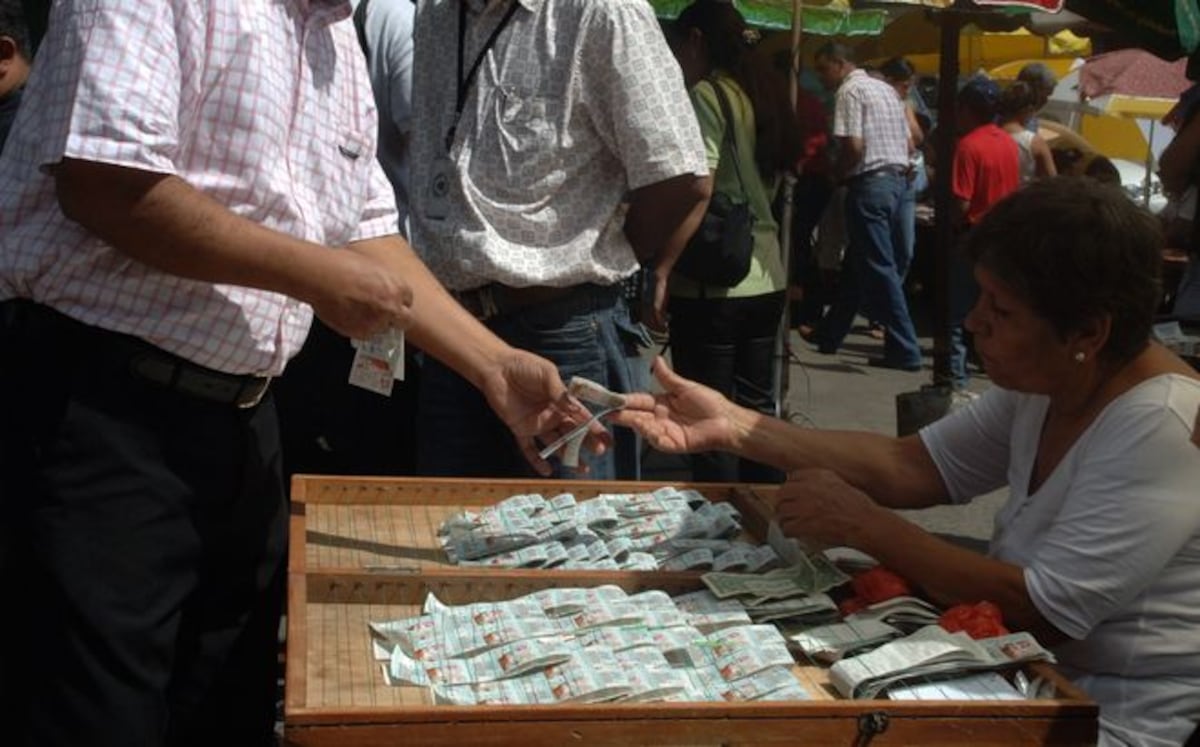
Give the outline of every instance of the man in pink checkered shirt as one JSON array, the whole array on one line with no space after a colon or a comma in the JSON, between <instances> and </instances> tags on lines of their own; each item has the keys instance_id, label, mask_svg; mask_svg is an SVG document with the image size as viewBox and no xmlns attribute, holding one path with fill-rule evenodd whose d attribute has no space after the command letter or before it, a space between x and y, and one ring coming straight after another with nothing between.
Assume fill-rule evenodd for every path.
<instances>
[{"instance_id":1,"label":"man in pink checkered shirt","mask_svg":"<svg viewBox=\"0 0 1200 747\"><path fill-rule=\"evenodd\" d=\"M838 43L827 43L815 53L815 68L825 87L837 92L833 130L838 146L837 174L846 188L845 210L848 240L836 301L815 332L819 352L832 355L841 346L860 309L884 327L884 356L867 361L870 365L914 371L922 366L921 354L905 298L898 254L903 252L907 234L901 203L912 174L908 157L912 148L905 107L888 83L872 77L855 65L850 49Z\"/></svg>"},{"instance_id":2,"label":"man in pink checkered shirt","mask_svg":"<svg viewBox=\"0 0 1200 747\"><path fill-rule=\"evenodd\" d=\"M534 435L555 436L579 419L552 364L500 342L452 300L399 237L392 191L374 159L376 124L367 74L344 0L204 0L75 0L57 3L0 170L0 577L14 601L0 625L0 698L6 745L268 744L272 738L276 645L287 527L276 418L267 385L302 345L314 312L336 330L358 339L395 328L479 386L539 469Z\"/></svg>"}]
</instances>

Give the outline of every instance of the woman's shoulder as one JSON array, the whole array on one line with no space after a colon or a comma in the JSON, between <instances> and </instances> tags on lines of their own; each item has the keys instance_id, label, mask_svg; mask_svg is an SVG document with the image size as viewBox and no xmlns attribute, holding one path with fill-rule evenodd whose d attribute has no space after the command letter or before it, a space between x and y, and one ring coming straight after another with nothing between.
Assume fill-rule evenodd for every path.
<instances>
[{"instance_id":1,"label":"woman's shoulder","mask_svg":"<svg viewBox=\"0 0 1200 747\"><path fill-rule=\"evenodd\" d=\"M1200 378L1179 372L1167 371L1144 378L1122 393L1111 402L1102 417L1106 425L1105 430L1140 430L1148 428L1166 427L1173 430L1181 428L1188 434L1194 425L1200 405Z\"/></svg>"},{"instance_id":2,"label":"woman's shoulder","mask_svg":"<svg viewBox=\"0 0 1200 747\"><path fill-rule=\"evenodd\" d=\"M1138 388L1144 390L1141 394L1141 399L1157 402L1168 408L1190 407L1189 417L1194 414L1196 406L1200 406L1200 377L1178 372L1166 372L1147 379L1140 384Z\"/></svg>"},{"instance_id":3,"label":"woman's shoulder","mask_svg":"<svg viewBox=\"0 0 1200 747\"><path fill-rule=\"evenodd\" d=\"M1004 129L1020 146L1026 147L1030 147L1036 138L1036 133L1026 128L1022 127L1019 129Z\"/></svg>"}]
</instances>

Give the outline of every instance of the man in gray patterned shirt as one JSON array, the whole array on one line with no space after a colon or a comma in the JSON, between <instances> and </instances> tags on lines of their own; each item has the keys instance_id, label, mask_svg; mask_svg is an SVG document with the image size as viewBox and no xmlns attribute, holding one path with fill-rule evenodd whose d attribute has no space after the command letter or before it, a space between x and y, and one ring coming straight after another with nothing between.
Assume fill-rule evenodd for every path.
<instances>
[{"instance_id":1,"label":"man in gray patterned shirt","mask_svg":"<svg viewBox=\"0 0 1200 747\"><path fill-rule=\"evenodd\" d=\"M644 0L421 0L416 19L413 90L414 111L410 218L413 244L438 278L501 338L554 360L564 377L580 374L618 392L639 388L637 347L645 342L641 326L631 321L620 287L642 264L651 270L649 323L662 327L667 275L703 214L711 188L704 148L683 80L650 7ZM418 417L418 470L426 475L526 475L529 469L501 425L468 383L434 362L424 370ZM592 478L638 477L637 439L629 432L618 432L613 451L589 463Z\"/></svg>"}]
</instances>

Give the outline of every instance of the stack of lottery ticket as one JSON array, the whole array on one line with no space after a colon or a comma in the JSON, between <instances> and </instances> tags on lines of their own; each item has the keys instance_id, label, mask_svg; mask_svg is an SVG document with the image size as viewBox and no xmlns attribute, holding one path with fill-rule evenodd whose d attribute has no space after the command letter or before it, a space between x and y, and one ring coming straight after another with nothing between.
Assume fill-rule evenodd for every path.
<instances>
[{"instance_id":1,"label":"stack of lottery ticket","mask_svg":"<svg viewBox=\"0 0 1200 747\"><path fill-rule=\"evenodd\" d=\"M688 665L694 668L715 667L724 679L731 682L747 677L767 668L775 666L790 667L794 662L782 636L773 625L744 625L722 629L711 634L702 642L688 647L684 652Z\"/></svg>"},{"instance_id":2,"label":"stack of lottery ticket","mask_svg":"<svg viewBox=\"0 0 1200 747\"><path fill-rule=\"evenodd\" d=\"M734 539L741 531L741 516L731 503L709 501L696 491L667 487L650 492L634 494L602 494L581 502L568 492L548 499L538 494L516 495L476 512L462 512L449 517L438 530L439 540L451 562L466 565L506 567L619 570L707 570L757 573L777 567L781 562L773 547L748 544Z\"/></svg>"},{"instance_id":3,"label":"stack of lottery ticket","mask_svg":"<svg viewBox=\"0 0 1200 747\"><path fill-rule=\"evenodd\" d=\"M348 380L350 384L390 397L395 381L405 379L405 340L403 331L393 328L389 329L366 340L352 340L355 354Z\"/></svg>"},{"instance_id":4,"label":"stack of lottery ticket","mask_svg":"<svg viewBox=\"0 0 1200 747\"><path fill-rule=\"evenodd\" d=\"M866 653L841 659L830 668L830 681L845 698L874 698L894 685L925 681L932 677L999 669L1030 661L1054 661L1053 657L1030 634L1023 632L973 641L966 633L949 633L937 625L930 625L904 638L892 641Z\"/></svg>"},{"instance_id":5,"label":"stack of lottery ticket","mask_svg":"<svg viewBox=\"0 0 1200 747\"><path fill-rule=\"evenodd\" d=\"M610 701L725 700L804 698L808 696L791 673L793 662L783 637L770 625L751 625L743 612L739 620L705 631L690 623L694 610L729 606L706 591L674 598L658 590L631 595L611 586L586 589L548 589L505 602L446 605L431 595L419 617L370 624L378 658L386 662L383 673L388 684L429 687L437 702L461 704L578 703Z\"/></svg>"},{"instance_id":6,"label":"stack of lottery ticket","mask_svg":"<svg viewBox=\"0 0 1200 747\"><path fill-rule=\"evenodd\" d=\"M737 540L696 538L672 538L651 547L649 552L663 570L710 570L726 572L742 572L759 573L779 566L779 557L771 547L766 545L759 546Z\"/></svg>"},{"instance_id":7,"label":"stack of lottery ticket","mask_svg":"<svg viewBox=\"0 0 1200 747\"><path fill-rule=\"evenodd\" d=\"M752 622L743 604L735 599L721 599L706 589L681 595L674 598L675 606L684 613L687 624L705 632L717 631L723 628L744 625Z\"/></svg>"},{"instance_id":8,"label":"stack of lottery ticket","mask_svg":"<svg viewBox=\"0 0 1200 747\"><path fill-rule=\"evenodd\" d=\"M895 700L948 700L1003 701L1023 700L1027 697L1002 675L995 672L985 672L959 677L954 677L904 685L894 685L887 690L887 698Z\"/></svg>"},{"instance_id":9,"label":"stack of lottery ticket","mask_svg":"<svg viewBox=\"0 0 1200 747\"><path fill-rule=\"evenodd\" d=\"M821 664L829 665L845 656L861 653L901 636L900 630L882 621L871 619L865 619L823 625L785 634L790 644L799 649L811 660Z\"/></svg>"}]
</instances>

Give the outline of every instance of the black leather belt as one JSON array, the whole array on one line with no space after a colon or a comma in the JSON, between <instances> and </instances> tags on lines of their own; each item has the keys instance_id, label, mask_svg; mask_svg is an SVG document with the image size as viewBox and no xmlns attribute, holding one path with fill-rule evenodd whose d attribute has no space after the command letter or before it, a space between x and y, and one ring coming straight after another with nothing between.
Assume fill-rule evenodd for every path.
<instances>
[{"instance_id":1,"label":"black leather belt","mask_svg":"<svg viewBox=\"0 0 1200 747\"><path fill-rule=\"evenodd\" d=\"M541 286L513 287L493 283L473 289L453 292L454 296L465 309L478 319L484 320L504 315L525 308L541 305L567 297L582 286L553 287Z\"/></svg>"},{"instance_id":2,"label":"black leather belt","mask_svg":"<svg viewBox=\"0 0 1200 747\"><path fill-rule=\"evenodd\" d=\"M162 352L145 352L132 355L129 360L129 371L134 376L161 387L200 399L245 409L253 408L260 403L268 390L271 381L270 377L228 374L197 365Z\"/></svg>"},{"instance_id":3,"label":"black leather belt","mask_svg":"<svg viewBox=\"0 0 1200 747\"><path fill-rule=\"evenodd\" d=\"M0 326L8 330L25 331L41 337L48 343L77 346L91 356L101 356L111 363L115 362L135 378L190 397L245 409L254 407L262 400L269 388L271 377L231 374L213 370L171 354L135 337L106 330L77 321L49 307L23 299L0 302Z\"/></svg>"}]
</instances>

